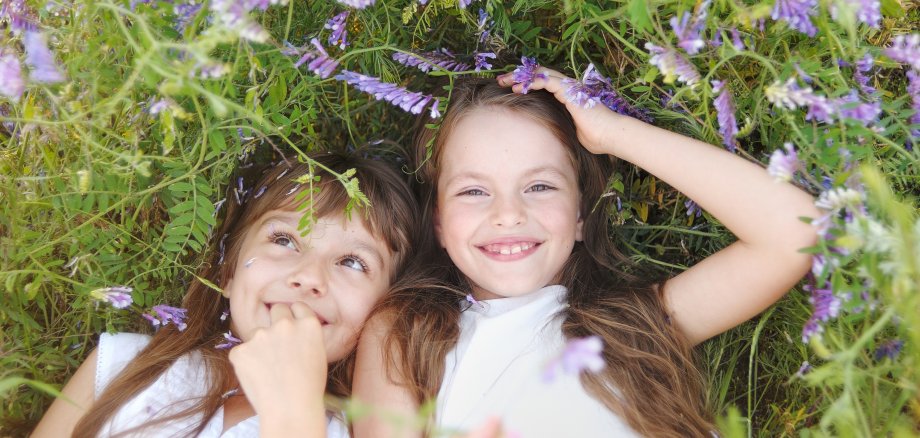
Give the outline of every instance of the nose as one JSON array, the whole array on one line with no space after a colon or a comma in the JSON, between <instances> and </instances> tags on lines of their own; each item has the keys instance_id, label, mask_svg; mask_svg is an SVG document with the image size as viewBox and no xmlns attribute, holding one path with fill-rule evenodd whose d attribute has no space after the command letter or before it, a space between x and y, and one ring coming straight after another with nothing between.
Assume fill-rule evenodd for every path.
<instances>
[{"instance_id":1,"label":"nose","mask_svg":"<svg viewBox=\"0 0 920 438\"><path fill-rule=\"evenodd\" d=\"M526 209L522 199L518 196L514 195L493 195L494 199L492 205L492 221L494 226L503 227L508 227L520 225L526 222Z\"/></svg>"},{"instance_id":2,"label":"nose","mask_svg":"<svg viewBox=\"0 0 920 438\"><path fill-rule=\"evenodd\" d=\"M317 260L308 259L296 265L290 273L288 280L288 286L296 291L302 296L321 297L325 295L327 291L327 284L326 273L321 264Z\"/></svg>"}]
</instances>

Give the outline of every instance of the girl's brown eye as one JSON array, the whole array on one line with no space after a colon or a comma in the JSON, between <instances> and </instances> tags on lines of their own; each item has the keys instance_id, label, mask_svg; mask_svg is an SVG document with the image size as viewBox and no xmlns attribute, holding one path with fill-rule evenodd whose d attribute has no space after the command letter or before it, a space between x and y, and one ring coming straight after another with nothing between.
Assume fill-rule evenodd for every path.
<instances>
[{"instance_id":1,"label":"girl's brown eye","mask_svg":"<svg viewBox=\"0 0 920 438\"><path fill-rule=\"evenodd\" d=\"M297 249L293 239L285 233L276 232L271 236L271 241L275 244L287 247L294 250L298 250Z\"/></svg>"},{"instance_id":2,"label":"girl's brown eye","mask_svg":"<svg viewBox=\"0 0 920 438\"><path fill-rule=\"evenodd\" d=\"M354 255L350 255L343 258L339 263L344 266L357 271L364 272L368 272L368 267L366 263L359 257Z\"/></svg>"}]
</instances>

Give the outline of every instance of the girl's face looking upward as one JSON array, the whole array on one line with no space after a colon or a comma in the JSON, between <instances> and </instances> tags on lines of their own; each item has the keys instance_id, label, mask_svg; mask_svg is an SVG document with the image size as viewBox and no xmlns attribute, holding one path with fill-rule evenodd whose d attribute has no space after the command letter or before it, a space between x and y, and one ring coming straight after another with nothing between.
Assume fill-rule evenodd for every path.
<instances>
[{"instance_id":1,"label":"girl's face looking upward","mask_svg":"<svg viewBox=\"0 0 920 438\"><path fill-rule=\"evenodd\" d=\"M576 173L569 152L551 131L523 113L496 107L487 107L473 110L456 123L443 145L437 189L438 194L435 227L440 242L456 265L473 283L474 295L479 299L519 296L553 283L572 251L575 241L581 240L582 221L579 217L579 193Z\"/></svg>"},{"instance_id":2,"label":"girl's face looking upward","mask_svg":"<svg viewBox=\"0 0 920 438\"><path fill-rule=\"evenodd\" d=\"M324 341L328 362L343 359L354 347L357 336L371 309L387 290L391 273L391 255L383 239L373 235L360 219L361 212L352 212L350 220L342 214L319 218L308 235L301 237L296 227L303 213L281 210L271 210L255 223L245 234L232 280L228 282L224 292L230 299L232 331L244 342L251 339L256 329L270 326L270 309L272 305L300 301L308 305L317 315L322 325Z\"/></svg>"}]
</instances>

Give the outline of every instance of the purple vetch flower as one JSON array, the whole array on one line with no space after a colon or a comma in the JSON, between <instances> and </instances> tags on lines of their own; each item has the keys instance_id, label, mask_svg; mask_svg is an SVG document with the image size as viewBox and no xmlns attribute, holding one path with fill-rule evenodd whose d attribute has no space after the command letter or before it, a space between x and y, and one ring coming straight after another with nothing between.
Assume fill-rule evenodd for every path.
<instances>
[{"instance_id":1,"label":"purple vetch flower","mask_svg":"<svg viewBox=\"0 0 920 438\"><path fill-rule=\"evenodd\" d=\"M0 3L0 22L5 21L9 23L9 28L15 33L26 31L36 31L37 27L34 20L29 16L34 14L28 7L24 0L5 0Z\"/></svg>"},{"instance_id":2,"label":"purple vetch flower","mask_svg":"<svg viewBox=\"0 0 920 438\"><path fill-rule=\"evenodd\" d=\"M167 305L157 305L152 308L151 312L142 314L142 316L149 321L155 327L165 326L171 323L175 324L179 331L183 331L187 326L185 322L187 315L187 310L185 309L172 307Z\"/></svg>"},{"instance_id":3,"label":"purple vetch flower","mask_svg":"<svg viewBox=\"0 0 920 438\"><path fill-rule=\"evenodd\" d=\"M465 9L471 4L473 0L458 0L458 4L459 8L464 9Z\"/></svg>"},{"instance_id":4,"label":"purple vetch flower","mask_svg":"<svg viewBox=\"0 0 920 438\"><path fill-rule=\"evenodd\" d=\"M800 87L792 77L785 83L775 82L764 91L768 100L778 106L789 109L795 109L801 107L807 108L805 120L814 120L826 123L832 123L839 118L847 118L860 121L865 124L874 123L881 113L879 102L861 102L853 90L846 97L831 99L815 94L810 87Z\"/></svg>"},{"instance_id":5,"label":"purple vetch flower","mask_svg":"<svg viewBox=\"0 0 920 438\"><path fill-rule=\"evenodd\" d=\"M391 83L384 82L377 78L345 70L341 74L337 75L336 79L352 85L364 92L373 95L376 100L384 100L412 114L421 114L428 106L434 102L430 109L430 114L434 117L441 115L437 110L439 100L430 95L426 95L419 92L413 92Z\"/></svg>"},{"instance_id":6,"label":"purple vetch flower","mask_svg":"<svg viewBox=\"0 0 920 438\"><path fill-rule=\"evenodd\" d=\"M443 48L436 51L417 53L419 54L410 54L399 52L393 53L392 59L406 66L415 67L426 73L432 70L439 68L444 70L457 72L469 70L472 67L468 64L457 61L455 55L448 50Z\"/></svg>"},{"instance_id":7,"label":"purple vetch flower","mask_svg":"<svg viewBox=\"0 0 920 438\"><path fill-rule=\"evenodd\" d=\"M220 343L215 346L216 349L230 349L237 345L239 345L242 341L238 338L234 337L230 331L223 334L224 342Z\"/></svg>"},{"instance_id":8,"label":"purple vetch flower","mask_svg":"<svg viewBox=\"0 0 920 438\"><path fill-rule=\"evenodd\" d=\"M722 38L721 29L717 28L714 33L713 37L710 41L710 45L716 48L718 48L722 46L723 42Z\"/></svg>"},{"instance_id":9,"label":"purple vetch flower","mask_svg":"<svg viewBox=\"0 0 920 438\"><path fill-rule=\"evenodd\" d=\"M690 217L691 216L700 217L702 214L702 210L696 202L688 198L684 203L686 210L686 216Z\"/></svg>"},{"instance_id":10,"label":"purple vetch flower","mask_svg":"<svg viewBox=\"0 0 920 438\"><path fill-rule=\"evenodd\" d=\"M593 64L589 64L582 76L582 80L564 79L562 84L566 89L567 98L575 104L584 108L591 108L598 102L618 113L651 123L651 119L646 111L635 108L618 95L609 79L597 72Z\"/></svg>"},{"instance_id":11,"label":"purple vetch flower","mask_svg":"<svg viewBox=\"0 0 920 438\"><path fill-rule=\"evenodd\" d=\"M494 24L494 20L491 20L489 16L484 9L480 8L478 13L477 28L478 40L478 44L485 43L489 38L491 34L491 28Z\"/></svg>"},{"instance_id":12,"label":"purple vetch flower","mask_svg":"<svg viewBox=\"0 0 920 438\"><path fill-rule=\"evenodd\" d=\"M222 63L210 61L203 62L198 62L189 72L189 77L197 77L203 79L214 79L222 77L229 72L229 67Z\"/></svg>"},{"instance_id":13,"label":"purple vetch flower","mask_svg":"<svg viewBox=\"0 0 920 438\"><path fill-rule=\"evenodd\" d=\"M174 20L174 28L179 34L184 34L189 24L191 24L195 17L202 8L202 4L180 3L181 4L174 4L173 11L176 16Z\"/></svg>"},{"instance_id":14,"label":"purple vetch flower","mask_svg":"<svg viewBox=\"0 0 920 438\"><path fill-rule=\"evenodd\" d=\"M10 53L6 53L0 50L0 95L6 96L13 102L18 102L25 89L25 82L22 76L21 65L16 55Z\"/></svg>"},{"instance_id":15,"label":"purple vetch flower","mask_svg":"<svg viewBox=\"0 0 920 438\"><path fill-rule=\"evenodd\" d=\"M912 108L914 112L910 119L910 123L914 125L920 125L920 75L917 71L909 70L906 74L908 80L908 84L906 88L907 94L912 98ZM920 128L915 128L911 130L911 138L916 139L920 139Z\"/></svg>"},{"instance_id":16,"label":"purple vetch flower","mask_svg":"<svg viewBox=\"0 0 920 438\"><path fill-rule=\"evenodd\" d=\"M549 382L553 381L562 373L573 375L577 375L584 371L595 373L600 371L606 367L606 363L603 358L603 344L600 336L590 336L582 338L574 338L568 340L560 356L549 363L544 372L544 381Z\"/></svg>"},{"instance_id":17,"label":"purple vetch flower","mask_svg":"<svg viewBox=\"0 0 920 438\"><path fill-rule=\"evenodd\" d=\"M817 29L811 19L811 17L817 14L818 10L817 0L776 0L771 15L772 20L782 20L787 22L790 27L811 37L816 35Z\"/></svg>"},{"instance_id":18,"label":"purple vetch flower","mask_svg":"<svg viewBox=\"0 0 920 438\"><path fill-rule=\"evenodd\" d=\"M740 50L745 50L746 47L737 28L733 27L730 30L732 38L732 42L733 46L736 50L742 51Z\"/></svg>"},{"instance_id":19,"label":"purple vetch flower","mask_svg":"<svg viewBox=\"0 0 920 438\"><path fill-rule=\"evenodd\" d=\"M737 122L735 116L735 108L733 103L731 94L728 90L723 81L713 80L711 84L713 88L713 93L717 94L714 103L717 113L717 118L719 126L719 132L722 136L723 144L729 151L733 152L736 150L737 142L735 138L738 133Z\"/></svg>"},{"instance_id":20,"label":"purple vetch flower","mask_svg":"<svg viewBox=\"0 0 920 438\"><path fill-rule=\"evenodd\" d=\"M833 318L837 317L840 311L842 302L839 297L836 296L831 288L828 282L824 288L819 288L809 285L805 285L805 290L811 292L811 296L809 300L813 307L813 311L812 318L824 322L828 321Z\"/></svg>"},{"instance_id":21,"label":"purple vetch flower","mask_svg":"<svg viewBox=\"0 0 920 438\"><path fill-rule=\"evenodd\" d=\"M526 95L532 82L538 78L546 78L545 73L536 73L536 70L539 66L535 58L533 58L522 56L521 63L512 73L512 79L515 84L523 84L522 93Z\"/></svg>"},{"instance_id":22,"label":"purple vetch flower","mask_svg":"<svg viewBox=\"0 0 920 438\"><path fill-rule=\"evenodd\" d=\"M821 193L815 202L815 206L825 211L831 212L835 212L845 208L851 208L861 206L864 201L864 194L852 188L846 187L839 187Z\"/></svg>"},{"instance_id":23,"label":"purple vetch flower","mask_svg":"<svg viewBox=\"0 0 920 438\"><path fill-rule=\"evenodd\" d=\"M850 8L855 12L855 16L857 20L864 23L873 28L879 28L881 19L882 18L880 1L876 0L844 0L839 3L833 3L830 7L831 17L836 21L839 16L839 9L838 4L843 4L845 8Z\"/></svg>"},{"instance_id":24,"label":"purple vetch flower","mask_svg":"<svg viewBox=\"0 0 920 438\"><path fill-rule=\"evenodd\" d=\"M802 165L797 156L797 153L792 143L788 142L784 144L785 152L781 149L777 149L772 153L767 170L769 175L773 177L778 181L791 181L796 171L802 170Z\"/></svg>"},{"instance_id":25,"label":"purple vetch flower","mask_svg":"<svg viewBox=\"0 0 920 438\"><path fill-rule=\"evenodd\" d=\"M906 35L898 35L892 40L891 45L884 50L884 54L893 60L901 63L909 65L916 71L920 71L920 33Z\"/></svg>"},{"instance_id":26,"label":"purple vetch flower","mask_svg":"<svg viewBox=\"0 0 920 438\"><path fill-rule=\"evenodd\" d=\"M492 52L475 52L474 57L475 71L478 72L482 69L491 69L492 65L488 61L488 59L496 59L496 54Z\"/></svg>"},{"instance_id":27,"label":"purple vetch flower","mask_svg":"<svg viewBox=\"0 0 920 438\"><path fill-rule=\"evenodd\" d=\"M903 347L904 341L897 339L892 339L877 346L874 355L876 361L880 361L886 357L893 361L896 359Z\"/></svg>"},{"instance_id":28,"label":"purple vetch flower","mask_svg":"<svg viewBox=\"0 0 920 438\"><path fill-rule=\"evenodd\" d=\"M480 308L484 308L485 306L484 304L474 298L472 294L467 294L465 298L466 301L470 303L471 306L479 306Z\"/></svg>"},{"instance_id":29,"label":"purple vetch flower","mask_svg":"<svg viewBox=\"0 0 920 438\"><path fill-rule=\"evenodd\" d=\"M804 377L804 375L810 372L813 368L811 364L807 361L804 361L797 372L796 372L794 376L799 378Z\"/></svg>"},{"instance_id":30,"label":"purple vetch flower","mask_svg":"<svg viewBox=\"0 0 920 438\"><path fill-rule=\"evenodd\" d=\"M704 28L709 6L712 0L704 0L698 8L695 14L684 12L679 20L676 16L672 17L669 22L678 39L678 46L690 55L695 55L706 45L700 34Z\"/></svg>"},{"instance_id":31,"label":"purple vetch flower","mask_svg":"<svg viewBox=\"0 0 920 438\"><path fill-rule=\"evenodd\" d=\"M660 47L655 45L648 41L645 46L651 56L649 63L656 66L665 77L664 83L672 83L675 79L688 85L693 86L700 80L700 76L695 67L685 58L675 50L669 47Z\"/></svg>"},{"instance_id":32,"label":"purple vetch flower","mask_svg":"<svg viewBox=\"0 0 920 438\"><path fill-rule=\"evenodd\" d=\"M223 311L220 317L220 321L226 321L230 314L230 310L228 309L224 311Z\"/></svg>"},{"instance_id":33,"label":"purple vetch flower","mask_svg":"<svg viewBox=\"0 0 920 438\"><path fill-rule=\"evenodd\" d=\"M337 0L338 2L347 6L352 7L358 9L363 9L369 6L373 6L376 0Z\"/></svg>"},{"instance_id":34,"label":"purple vetch flower","mask_svg":"<svg viewBox=\"0 0 920 438\"><path fill-rule=\"evenodd\" d=\"M26 57L25 63L31 68L30 77L33 81L41 83L55 83L64 81L64 76L58 67L50 50L47 45L46 40L44 35L36 31L26 31L24 36L23 43L25 47Z\"/></svg>"},{"instance_id":35,"label":"purple vetch flower","mask_svg":"<svg viewBox=\"0 0 920 438\"><path fill-rule=\"evenodd\" d=\"M867 75L872 69L874 65L874 59L871 54L867 53L861 60L857 61L855 70L854 71L854 78L858 84L862 92L868 95L873 95L877 90L869 84L869 78Z\"/></svg>"},{"instance_id":36,"label":"purple vetch flower","mask_svg":"<svg viewBox=\"0 0 920 438\"><path fill-rule=\"evenodd\" d=\"M811 338L819 335L823 332L823 328L813 316L807 321L803 327L802 335L802 339L803 343L808 343Z\"/></svg>"},{"instance_id":37,"label":"purple vetch flower","mask_svg":"<svg viewBox=\"0 0 920 438\"><path fill-rule=\"evenodd\" d=\"M331 46L337 46L343 50L348 46L346 21L351 11L346 10L334 16L325 23L324 28L331 30L330 36L328 38L327 43Z\"/></svg>"},{"instance_id":38,"label":"purple vetch flower","mask_svg":"<svg viewBox=\"0 0 920 438\"><path fill-rule=\"evenodd\" d=\"M92 298L98 301L103 301L108 303L117 309L123 309L129 307L133 302L131 294L133 288L126 286L113 286L94 290L90 294Z\"/></svg>"},{"instance_id":39,"label":"purple vetch flower","mask_svg":"<svg viewBox=\"0 0 920 438\"><path fill-rule=\"evenodd\" d=\"M307 50L305 54L294 64L294 68L298 68L305 63L309 61L307 68L315 74L324 79L329 77L335 70L339 66L339 62L335 59L331 58L319 42L317 38L313 38L309 41L313 46L315 50Z\"/></svg>"}]
</instances>

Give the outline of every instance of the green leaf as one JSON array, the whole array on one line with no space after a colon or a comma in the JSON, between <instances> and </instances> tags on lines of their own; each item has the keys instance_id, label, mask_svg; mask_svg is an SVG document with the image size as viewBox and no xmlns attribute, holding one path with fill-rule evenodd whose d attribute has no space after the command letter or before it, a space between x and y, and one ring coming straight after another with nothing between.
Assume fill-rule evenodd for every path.
<instances>
[{"instance_id":1,"label":"green leaf","mask_svg":"<svg viewBox=\"0 0 920 438\"><path fill-rule=\"evenodd\" d=\"M652 27L651 19L649 11L649 3L643 0L630 0L627 11L630 18L630 22L634 25L637 31L644 32L650 31Z\"/></svg>"}]
</instances>

